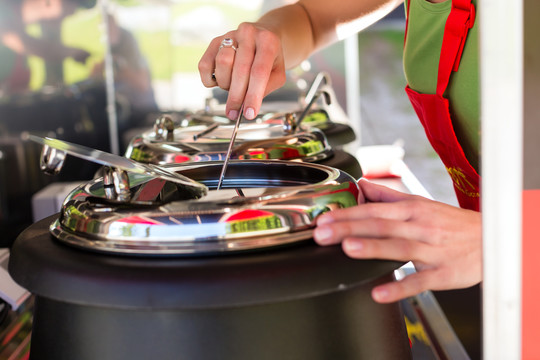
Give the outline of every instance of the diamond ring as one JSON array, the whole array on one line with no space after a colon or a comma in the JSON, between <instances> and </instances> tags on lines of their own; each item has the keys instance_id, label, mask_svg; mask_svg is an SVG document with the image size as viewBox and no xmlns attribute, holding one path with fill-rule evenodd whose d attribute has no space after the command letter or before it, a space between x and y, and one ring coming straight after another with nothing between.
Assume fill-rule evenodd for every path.
<instances>
[{"instance_id":1,"label":"diamond ring","mask_svg":"<svg viewBox=\"0 0 540 360\"><path fill-rule=\"evenodd\" d=\"M230 38L224 38L221 43L219 49L219 50L225 47L226 48L231 48L235 51L237 50L235 46L234 45L234 41Z\"/></svg>"}]
</instances>

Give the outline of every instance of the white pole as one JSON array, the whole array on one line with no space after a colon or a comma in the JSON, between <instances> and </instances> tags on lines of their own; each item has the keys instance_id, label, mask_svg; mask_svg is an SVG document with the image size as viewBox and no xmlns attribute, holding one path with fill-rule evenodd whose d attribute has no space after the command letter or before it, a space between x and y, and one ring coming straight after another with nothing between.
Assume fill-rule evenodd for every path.
<instances>
[{"instance_id":1,"label":"white pole","mask_svg":"<svg viewBox=\"0 0 540 360\"><path fill-rule=\"evenodd\" d=\"M346 97L347 101L346 111L349 118L351 126L355 132L357 138L353 145L355 150L360 145L361 141L361 132L360 89L360 66L358 42L358 36L354 35L344 40L345 64Z\"/></svg>"},{"instance_id":2,"label":"white pole","mask_svg":"<svg viewBox=\"0 0 540 360\"><path fill-rule=\"evenodd\" d=\"M484 255L483 310L483 359L495 359L508 360L521 358L521 235L523 172L523 133L523 0L479 0L481 92L482 134L482 200Z\"/></svg>"},{"instance_id":3,"label":"white pole","mask_svg":"<svg viewBox=\"0 0 540 360\"><path fill-rule=\"evenodd\" d=\"M106 110L108 120L110 147L110 152L114 154L119 155L120 150L118 128L118 122L116 108L116 97L114 79L114 70L112 53L109 32L109 25L107 17L108 15L108 0L101 0L100 2L104 33L105 59L105 72L106 100L107 101Z\"/></svg>"}]
</instances>

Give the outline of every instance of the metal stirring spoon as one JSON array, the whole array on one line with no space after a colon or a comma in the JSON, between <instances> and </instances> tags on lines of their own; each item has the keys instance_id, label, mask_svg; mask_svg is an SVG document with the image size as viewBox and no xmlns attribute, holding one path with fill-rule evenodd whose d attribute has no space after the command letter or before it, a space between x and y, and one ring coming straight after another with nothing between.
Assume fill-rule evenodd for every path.
<instances>
[{"instance_id":1,"label":"metal stirring spoon","mask_svg":"<svg viewBox=\"0 0 540 360\"><path fill-rule=\"evenodd\" d=\"M216 190L220 190L224 177L230 158L235 139L238 131L240 121L242 117L244 104L242 104L239 110L239 113L237 118L235 124L227 152L223 165L218 184Z\"/></svg>"}]
</instances>

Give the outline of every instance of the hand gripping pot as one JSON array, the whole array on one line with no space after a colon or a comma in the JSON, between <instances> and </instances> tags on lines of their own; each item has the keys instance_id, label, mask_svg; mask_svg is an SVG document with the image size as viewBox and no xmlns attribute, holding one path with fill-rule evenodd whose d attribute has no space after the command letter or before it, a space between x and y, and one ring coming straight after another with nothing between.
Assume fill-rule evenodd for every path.
<instances>
[{"instance_id":1,"label":"hand gripping pot","mask_svg":"<svg viewBox=\"0 0 540 360\"><path fill-rule=\"evenodd\" d=\"M131 186L129 190L133 195L131 201L121 202L105 198L104 180L98 179L76 189L65 199L60 217L50 230L60 241L97 250L130 253L163 254L179 254L227 252L274 246L311 238L311 230L318 215L333 208L349 207L357 203L358 189L354 179L341 171L314 164L299 164L287 162L236 161L230 163L222 191L211 190L216 184L222 164L218 162L203 164L165 166L168 171L182 174L211 188L206 195L198 197L196 192L186 191L176 184L157 178L133 175L129 177Z\"/></svg>"},{"instance_id":2,"label":"hand gripping pot","mask_svg":"<svg viewBox=\"0 0 540 360\"><path fill-rule=\"evenodd\" d=\"M128 159L52 139L42 139L47 148L52 146L79 156L83 153L91 154L95 160L100 158L117 169L126 169L127 172L112 171L73 190L64 201L59 218L51 225L51 232L60 241L92 250L130 254L204 254L258 249L293 243L310 238L317 216L329 210L357 205L359 191L355 179L343 171L317 164L276 161L231 161L221 190L215 190L223 162L212 162L156 166L136 163ZM142 171L134 172L142 167Z\"/></svg>"}]
</instances>

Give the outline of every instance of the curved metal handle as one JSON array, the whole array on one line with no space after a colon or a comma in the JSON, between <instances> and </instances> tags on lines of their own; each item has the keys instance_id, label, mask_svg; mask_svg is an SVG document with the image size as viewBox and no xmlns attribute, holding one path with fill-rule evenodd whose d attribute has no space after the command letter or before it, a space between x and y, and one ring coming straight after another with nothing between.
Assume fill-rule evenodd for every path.
<instances>
[{"instance_id":1,"label":"curved metal handle","mask_svg":"<svg viewBox=\"0 0 540 360\"><path fill-rule=\"evenodd\" d=\"M48 138L43 138L29 134L29 139L42 145L46 148L53 148L64 153L64 158L66 153L98 164L137 174L146 175L152 177L159 178L179 184L201 197L207 194L208 188L204 185L176 172L172 172L162 167L156 165L139 163L127 158L98 150L56 139Z\"/></svg>"}]
</instances>

